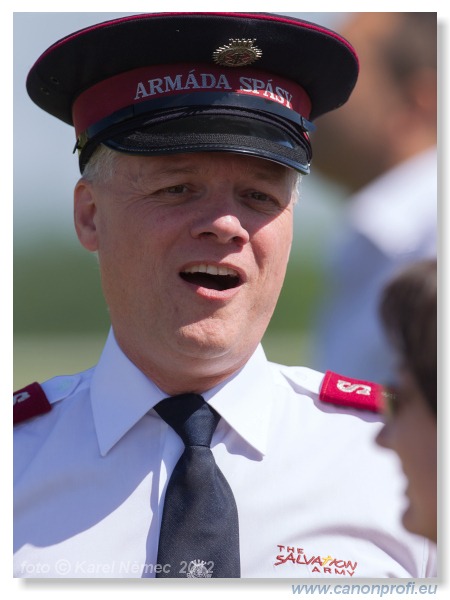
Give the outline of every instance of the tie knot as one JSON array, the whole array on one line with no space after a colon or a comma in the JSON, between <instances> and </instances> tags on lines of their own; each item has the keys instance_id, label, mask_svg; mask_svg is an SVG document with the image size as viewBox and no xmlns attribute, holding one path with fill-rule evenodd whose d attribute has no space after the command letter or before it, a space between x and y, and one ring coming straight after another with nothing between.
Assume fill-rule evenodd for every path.
<instances>
[{"instance_id":1,"label":"tie knot","mask_svg":"<svg viewBox=\"0 0 450 600\"><path fill-rule=\"evenodd\" d=\"M154 409L174 430L180 437L186 446L210 446L213 434L220 419L220 415L205 402L202 396L197 394L189 393L166 398L157 404Z\"/></svg>"}]
</instances>

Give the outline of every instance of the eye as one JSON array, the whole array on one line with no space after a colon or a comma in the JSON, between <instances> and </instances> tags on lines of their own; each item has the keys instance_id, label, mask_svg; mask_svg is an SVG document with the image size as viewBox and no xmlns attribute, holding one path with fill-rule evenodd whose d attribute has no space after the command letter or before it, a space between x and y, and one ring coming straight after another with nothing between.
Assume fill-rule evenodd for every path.
<instances>
[{"instance_id":1,"label":"eye","mask_svg":"<svg viewBox=\"0 0 450 600\"><path fill-rule=\"evenodd\" d=\"M177 185L171 186L161 190L161 192L169 194L175 194L173 195L181 194L187 191L187 186L183 184L179 184Z\"/></svg>"},{"instance_id":2,"label":"eye","mask_svg":"<svg viewBox=\"0 0 450 600\"><path fill-rule=\"evenodd\" d=\"M244 193L245 200L250 207L254 209L259 211L272 213L277 212L283 210L284 206L277 197L269 193L264 192L257 190L251 190Z\"/></svg>"},{"instance_id":3,"label":"eye","mask_svg":"<svg viewBox=\"0 0 450 600\"><path fill-rule=\"evenodd\" d=\"M191 188L187 184L179 183L181 184L170 185L166 187L161 187L151 194L154 199L158 199L161 201L173 204L174 203L185 202L190 196Z\"/></svg>"},{"instance_id":4,"label":"eye","mask_svg":"<svg viewBox=\"0 0 450 600\"><path fill-rule=\"evenodd\" d=\"M274 200L272 197L267 194L260 192L258 192L254 191L256 192L251 192L250 195L251 198L260 202L273 202Z\"/></svg>"}]
</instances>

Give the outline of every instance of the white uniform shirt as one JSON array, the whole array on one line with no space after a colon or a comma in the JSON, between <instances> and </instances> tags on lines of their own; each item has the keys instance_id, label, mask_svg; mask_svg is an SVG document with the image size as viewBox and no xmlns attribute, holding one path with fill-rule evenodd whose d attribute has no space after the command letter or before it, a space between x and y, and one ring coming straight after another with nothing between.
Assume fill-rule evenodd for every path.
<instances>
[{"instance_id":1,"label":"white uniform shirt","mask_svg":"<svg viewBox=\"0 0 450 600\"><path fill-rule=\"evenodd\" d=\"M422 539L404 532L399 522L404 484L394 454L376 447L373 441L380 424L377 415L321 404L317 395L323 376L313 370L270 364L260 346L245 367L231 379L203 395L222 417L211 443L214 456L235 494L239 516L242 577L338 578L421 577L434 575L434 550ZM134 366L120 350L111 332L98 366L79 375L55 378L42 385L53 407L50 412L15 426L15 577L107 577L127 578L154 577L156 566L159 529L167 481L183 449L182 441L151 407L166 396Z\"/></svg>"},{"instance_id":2,"label":"white uniform shirt","mask_svg":"<svg viewBox=\"0 0 450 600\"><path fill-rule=\"evenodd\" d=\"M316 352L312 365L319 370L329 369L352 377L380 382L392 381L395 362L392 350L386 340L380 323L379 312L380 293L390 278L406 265L423 258L436 256L437 240L437 151L434 147L393 168L349 199L345 222L339 230L338 239L331 245L327 277L330 286L326 299L318 316L315 331Z\"/></svg>"}]
</instances>

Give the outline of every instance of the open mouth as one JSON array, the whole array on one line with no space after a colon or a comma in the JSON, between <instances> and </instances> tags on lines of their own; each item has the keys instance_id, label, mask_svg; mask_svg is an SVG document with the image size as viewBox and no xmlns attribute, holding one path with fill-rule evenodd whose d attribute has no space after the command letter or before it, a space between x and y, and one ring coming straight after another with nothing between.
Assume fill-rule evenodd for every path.
<instances>
[{"instance_id":1,"label":"open mouth","mask_svg":"<svg viewBox=\"0 0 450 600\"><path fill-rule=\"evenodd\" d=\"M217 266L203 264L190 267L184 270L180 273L180 277L184 280L192 284L205 288L220 291L222 291L237 287L241 283L239 274L234 270L230 268L222 266Z\"/></svg>"}]
</instances>

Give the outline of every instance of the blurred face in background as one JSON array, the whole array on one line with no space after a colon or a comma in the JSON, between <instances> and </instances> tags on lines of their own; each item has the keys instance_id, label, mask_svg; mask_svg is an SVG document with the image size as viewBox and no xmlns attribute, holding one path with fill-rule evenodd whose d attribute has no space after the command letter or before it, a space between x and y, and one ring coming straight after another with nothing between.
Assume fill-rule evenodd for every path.
<instances>
[{"instance_id":1,"label":"blurred face in background","mask_svg":"<svg viewBox=\"0 0 450 600\"><path fill-rule=\"evenodd\" d=\"M356 192L394 166L436 144L437 127L436 20L435 13L407 13L381 12L377 13L362 13L354 15L342 26L341 32L354 46L359 58L360 70L356 86L348 102L338 110L327 114L317 120L317 128L311 136L314 152L314 167L330 178L345 186L351 192Z\"/></svg>"},{"instance_id":2,"label":"blurred face in background","mask_svg":"<svg viewBox=\"0 0 450 600\"><path fill-rule=\"evenodd\" d=\"M437 537L437 262L434 258L411 264L395 277L385 288L380 303L380 315L386 333L399 358L399 366L397 370L397 383L386 400L386 422L377 439L378 444L395 451L399 457L408 482L406 492L408 503L403 516L403 523L406 529L435 541Z\"/></svg>"},{"instance_id":3,"label":"blurred face in background","mask_svg":"<svg viewBox=\"0 0 450 600\"><path fill-rule=\"evenodd\" d=\"M386 137L379 134L395 122L395 115L400 111L403 100L399 89L386 68L379 49L385 38L390 35L395 23L395 15L391 16L387 13L366 13L351 19L342 29L342 34L350 41L357 51L360 64L360 72L356 86L348 102L334 114L330 113L318 119L318 126L312 137L315 165L327 176L355 189L359 188L377 176L388 167L388 156L386 150Z\"/></svg>"},{"instance_id":4,"label":"blurred face in background","mask_svg":"<svg viewBox=\"0 0 450 600\"><path fill-rule=\"evenodd\" d=\"M399 384L393 391L393 397L389 403L385 425L378 436L377 443L382 446L394 450L400 458L401 464L408 481L405 493L408 503L402 518L404 527L412 532L426 537L436 542L437 534L437 426L436 419L411 372L404 370L399 375Z\"/></svg>"}]
</instances>

